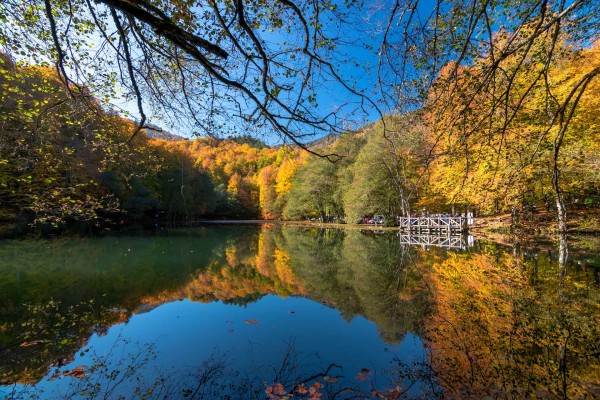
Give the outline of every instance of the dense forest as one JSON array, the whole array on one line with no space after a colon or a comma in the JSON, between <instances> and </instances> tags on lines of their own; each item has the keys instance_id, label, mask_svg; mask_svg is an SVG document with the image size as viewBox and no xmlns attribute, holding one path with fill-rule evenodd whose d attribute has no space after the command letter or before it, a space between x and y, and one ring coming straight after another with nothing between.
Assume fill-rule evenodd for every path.
<instances>
[{"instance_id":1,"label":"dense forest","mask_svg":"<svg viewBox=\"0 0 600 400\"><path fill-rule=\"evenodd\" d=\"M444 112L431 107L399 115L390 115L359 130L333 135L310 146L311 153L296 147L284 146L270 147L246 134L226 139L200 138L193 140L153 139L143 131L136 135L136 124L109 110L103 110L94 96L71 97L51 67L18 64L5 55L0 58L0 112L1 124L0 220L55 228L82 221L88 226L107 226L139 220L196 220L206 218L316 219L354 223L369 215L382 214L388 217L417 213L423 208L439 212L458 212L470 208L485 214L522 210L524 206L554 209L552 135L544 134L542 87L524 87L528 106L514 116L513 127L501 136L490 137L487 129L471 129L490 109L483 105L489 100L482 95L481 108L473 108L463 120L454 122L451 129L442 129ZM598 206L600 195L600 147L598 82L592 82L588 91L584 93L563 140L559 162L561 188L569 208ZM598 46L576 53L565 48L560 62L563 75L554 77L558 97L564 81L577 79L599 62L600 50ZM466 92L471 87L469 80L478 73L477 66L461 69ZM461 97L448 104L461 108ZM449 118L456 113L447 109Z\"/></svg>"},{"instance_id":2,"label":"dense forest","mask_svg":"<svg viewBox=\"0 0 600 400\"><path fill-rule=\"evenodd\" d=\"M243 137L232 140L207 140L171 142L147 137L143 132L133 137L135 124L109 111L102 110L94 97L72 98L59 80L54 69L38 66L19 66L4 54L0 59L0 74L1 162L0 189L1 193L0 220L57 227L74 222L85 222L91 225L102 225L144 218L178 220L206 217L259 217L258 175L264 166L288 164L290 149L269 149Z\"/></svg>"}]
</instances>

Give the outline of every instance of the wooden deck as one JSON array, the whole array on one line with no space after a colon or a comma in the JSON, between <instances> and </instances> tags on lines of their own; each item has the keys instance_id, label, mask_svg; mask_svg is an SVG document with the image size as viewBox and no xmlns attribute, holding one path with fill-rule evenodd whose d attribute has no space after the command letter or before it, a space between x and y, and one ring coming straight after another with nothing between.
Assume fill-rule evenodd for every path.
<instances>
[{"instance_id":1,"label":"wooden deck","mask_svg":"<svg viewBox=\"0 0 600 400\"><path fill-rule=\"evenodd\" d=\"M463 232L468 230L468 226L473 223L473 217L459 216L455 217L449 216L428 216L426 217L402 217L398 218L400 231L407 232L434 233L438 234L440 233Z\"/></svg>"}]
</instances>

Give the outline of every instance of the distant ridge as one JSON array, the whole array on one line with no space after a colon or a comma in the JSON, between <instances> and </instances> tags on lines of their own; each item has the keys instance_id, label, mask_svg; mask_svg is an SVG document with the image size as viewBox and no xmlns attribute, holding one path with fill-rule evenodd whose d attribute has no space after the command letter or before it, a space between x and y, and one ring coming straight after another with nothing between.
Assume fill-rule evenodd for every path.
<instances>
[{"instance_id":1,"label":"distant ridge","mask_svg":"<svg viewBox=\"0 0 600 400\"><path fill-rule=\"evenodd\" d=\"M170 141L190 140L182 136L170 133L155 125L147 124L145 128L146 136L153 139L160 139Z\"/></svg>"},{"instance_id":2,"label":"distant ridge","mask_svg":"<svg viewBox=\"0 0 600 400\"><path fill-rule=\"evenodd\" d=\"M332 133L322 137L305 143L306 148L325 147L332 145L339 137L339 135Z\"/></svg>"},{"instance_id":3,"label":"distant ridge","mask_svg":"<svg viewBox=\"0 0 600 400\"><path fill-rule=\"evenodd\" d=\"M314 140L302 143L302 146L298 145L294 143L286 143L285 146L288 146L293 149L302 149L300 148L308 149L312 149L322 147L327 147L331 145L339 138L339 134L330 134ZM270 146L272 148L278 148L284 145L278 144L280 145Z\"/></svg>"}]
</instances>

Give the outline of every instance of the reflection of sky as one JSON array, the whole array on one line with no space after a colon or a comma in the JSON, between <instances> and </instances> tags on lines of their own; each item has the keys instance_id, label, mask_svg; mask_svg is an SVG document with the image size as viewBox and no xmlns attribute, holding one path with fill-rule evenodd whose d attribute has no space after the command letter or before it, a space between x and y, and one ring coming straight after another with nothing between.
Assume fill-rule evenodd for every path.
<instances>
[{"instance_id":1,"label":"reflection of sky","mask_svg":"<svg viewBox=\"0 0 600 400\"><path fill-rule=\"evenodd\" d=\"M220 302L205 304L185 300L168 303L147 313L135 315L125 324L113 326L105 336L92 336L84 350L65 370L81 365L93 366L92 353L104 358L108 353L108 364L115 364L133 354L139 353L140 345L153 344L157 355L143 369L143 379L152 382L158 375L156 371L164 373L197 367L212 355L224 356L229 368L240 371L243 376L256 374L259 379L267 381L273 377L269 366L279 367L289 343L294 345L303 376L307 377L322 371L331 363L339 364L343 370L332 370L330 376L341 376L350 385L369 389L371 381L358 382L354 379L361 369L366 368L372 371L371 377L381 389L387 388L388 377L383 375L393 367L392 363L395 357L407 363L425 361L424 342L418 337L409 333L398 345L385 344L378 336L375 324L359 316L347 323L337 310L303 298L286 298L270 295L245 306L227 305ZM42 380L35 390L44 390L44 396L51 399L53 394L68 392L68 386L80 383L76 378L65 377L52 381ZM134 383L126 381L121 387L122 394L130 394ZM248 324L243 321L254 319L261 325ZM85 378L94 381L96 377Z\"/></svg>"}]
</instances>

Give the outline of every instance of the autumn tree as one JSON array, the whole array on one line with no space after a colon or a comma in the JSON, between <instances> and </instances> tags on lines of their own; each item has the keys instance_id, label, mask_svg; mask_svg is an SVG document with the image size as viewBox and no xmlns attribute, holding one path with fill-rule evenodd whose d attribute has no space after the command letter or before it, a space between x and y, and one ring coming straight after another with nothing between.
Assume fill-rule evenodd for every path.
<instances>
[{"instance_id":1,"label":"autumn tree","mask_svg":"<svg viewBox=\"0 0 600 400\"><path fill-rule=\"evenodd\" d=\"M336 164L332 163L327 160L319 158L315 158L310 162L308 162L298 169L293 182L288 201L283 211L283 217L286 219L305 219L309 217L318 218L322 221L327 221L330 217L343 215L342 206L335 198L335 194L337 186Z\"/></svg>"},{"instance_id":2,"label":"autumn tree","mask_svg":"<svg viewBox=\"0 0 600 400\"><path fill-rule=\"evenodd\" d=\"M420 171L422 155L420 155L424 128L418 114L408 115L398 117L390 117L367 130L367 142L361 149L353 165L353 180L344 196L344 206L350 222L359 221L363 215L382 213L388 216L409 215L418 197Z\"/></svg>"},{"instance_id":3,"label":"autumn tree","mask_svg":"<svg viewBox=\"0 0 600 400\"><path fill-rule=\"evenodd\" d=\"M207 172L195 166L193 157L172 141L150 140L143 134L138 135L131 141L127 141L136 128L132 122L95 108L91 109L78 97L71 97L50 67L19 66L3 54L0 58L0 83L3 89L0 95L0 163L3 167L0 173L0 219L63 228L66 224L86 222L88 226L106 225L108 221L128 220L150 216L154 218L168 216L173 219L191 218L210 214L215 210L216 196L213 183Z\"/></svg>"},{"instance_id":4,"label":"autumn tree","mask_svg":"<svg viewBox=\"0 0 600 400\"><path fill-rule=\"evenodd\" d=\"M553 115L548 113L547 94L551 92L556 102L564 101L571 93L569 88L598 65L598 46L578 52L564 42L556 42L555 57L547 66L534 57L523 60L513 56L505 58L503 65L513 69L516 62L526 66L511 81L497 80L495 90L511 85L510 105L502 110L498 109L496 91L480 91L480 81L485 71L484 63L459 68L456 83L461 90L451 94L443 88L432 93L433 99L427 115L431 124L429 143L434 161L431 165L431 184L435 191L446 196L449 203L469 203L489 212L542 203L548 205L557 199L556 192L559 188L563 205L593 200L598 187L598 172L594 164L596 143L600 135L596 125L597 113L591 108L595 101L598 83L591 80L588 90L581 93L577 107L570 116L571 121L562 132L548 126L548 119ZM543 68L551 68L555 74L545 82L540 76ZM542 55L549 44L543 41L534 44ZM445 74L452 73L454 67L450 66L442 73L441 81L446 80ZM502 116L508 112L512 115L509 126ZM581 165L588 165L585 179L581 174ZM501 35L497 39L499 48L507 38ZM495 110L499 117L490 119L490 110ZM561 136L560 148L556 147L557 133ZM521 103L528 105L518 109Z\"/></svg>"},{"instance_id":5,"label":"autumn tree","mask_svg":"<svg viewBox=\"0 0 600 400\"><path fill-rule=\"evenodd\" d=\"M72 99L61 88L53 70L43 67L20 68L6 55L0 54L0 160L2 166L0 174L1 218L10 221L20 218L27 220L31 217L35 222L59 225L68 220L86 221L94 224L100 219L98 212L103 209L108 212L116 208L116 201L100 184L101 179L91 166L84 163L82 158L87 157L92 164L96 164L105 157L98 154L101 150L95 135L115 127L119 128L119 121L102 121L102 117L89 112L78 102ZM84 146L85 141L94 145Z\"/></svg>"},{"instance_id":6,"label":"autumn tree","mask_svg":"<svg viewBox=\"0 0 600 400\"><path fill-rule=\"evenodd\" d=\"M473 160L468 143L473 131L480 131L482 140L496 143L495 149L500 159L506 146L511 146L511 133L519 127L519 115L528 111L529 100L535 91L543 99L536 140L550 142L550 151L543 156L552 166L551 179L554 200L558 211L559 231L566 231L566 202L562 180L562 161L565 138L586 92L590 92L600 73L600 65L591 64L572 79L562 81L561 85L556 85L561 70L560 61L564 55L566 42L572 53L578 54L588 49L597 38L600 24L600 2L588 0L526 0L516 4L510 0L490 1L471 1L455 0L426 3L418 0L390 1L386 21L379 42L379 81L386 90L386 98L400 110L409 110L426 105L438 110L432 114L436 120L432 127L435 145L450 130L477 111L479 117L462 126L461 140L454 141L452 151L463 156L466 166ZM464 91L465 73L473 65L478 71L468 77L470 88ZM540 148L532 147L522 158L538 157ZM480 103L482 94L487 97L487 101ZM461 106L453 106L457 100Z\"/></svg>"}]
</instances>

